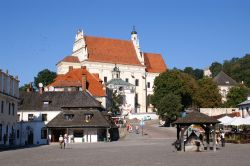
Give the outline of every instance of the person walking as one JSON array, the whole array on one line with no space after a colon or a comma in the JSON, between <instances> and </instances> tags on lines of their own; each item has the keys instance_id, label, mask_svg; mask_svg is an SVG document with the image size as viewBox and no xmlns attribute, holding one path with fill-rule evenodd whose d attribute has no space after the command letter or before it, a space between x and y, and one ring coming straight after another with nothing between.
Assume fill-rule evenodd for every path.
<instances>
[{"instance_id":1,"label":"person walking","mask_svg":"<svg viewBox=\"0 0 250 166\"><path fill-rule=\"evenodd\" d=\"M62 135L60 135L59 140L60 147L62 150L63 141L64 143L64 137L63 139Z\"/></svg>"},{"instance_id":2,"label":"person walking","mask_svg":"<svg viewBox=\"0 0 250 166\"><path fill-rule=\"evenodd\" d=\"M64 139L63 144L64 142L63 146L64 144L64 149L65 149L68 142L68 137L66 133L64 136Z\"/></svg>"},{"instance_id":3,"label":"person walking","mask_svg":"<svg viewBox=\"0 0 250 166\"><path fill-rule=\"evenodd\" d=\"M225 134L223 130L221 133L221 141L222 147L225 147Z\"/></svg>"}]
</instances>

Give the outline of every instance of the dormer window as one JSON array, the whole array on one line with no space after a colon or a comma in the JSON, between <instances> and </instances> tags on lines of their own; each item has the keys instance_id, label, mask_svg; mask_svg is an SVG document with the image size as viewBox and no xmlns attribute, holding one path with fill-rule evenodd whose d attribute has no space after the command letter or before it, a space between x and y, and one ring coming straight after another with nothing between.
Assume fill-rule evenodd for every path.
<instances>
[{"instance_id":1,"label":"dormer window","mask_svg":"<svg viewBox=\"0 0 250 166\"><path fill-rule=\"evenodd\" d=\"M226 84L229 84L229 81L226 81Z\"/></svg>"},{"instance_id":2,"label":"dormer window","mask_svg":"<svg viewBox=\"0 0 250 166\"><path fill-rule=\"evenodd\" d=\"M64 114L64 119L68 120L72 120L74 116L74 114Z\"/></svg>"},{"instance_id":3,"label":"dormer window","mask_svg":"<svg viewBox=\"0 0 250 166\"><path fill-rule=\"evenodd\" d=\"M49 103L49 101L44 101L43 103L44 105L48 105Z\"/></svg>"},{"instance_id":4,"label":"dormer window","mask_svg":"<svg viewBox=\"0 0 250 166\"><path fill-rule=\"evenodd\" d=\"M85 114L85 122L88 122L86 123L90 122L93 116L93 114Z\"/></svg>"}]
</instances>

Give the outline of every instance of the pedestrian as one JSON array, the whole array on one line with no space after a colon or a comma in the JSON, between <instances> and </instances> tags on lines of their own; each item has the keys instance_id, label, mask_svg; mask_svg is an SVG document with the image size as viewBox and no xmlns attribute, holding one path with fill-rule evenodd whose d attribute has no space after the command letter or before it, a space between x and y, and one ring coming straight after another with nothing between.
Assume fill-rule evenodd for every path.
<instances>
[{"instance_id":1,"label":"pedestrian","mask_svg":"<svg viewBox=\"0 0 250 166\"><path fill-rule=\"evenodd\" d=\"M225 134L223 130L221 133L221 141L222 147L225 147Z\"/></svg>"},{"instance_id":2,"label":"pedestrian","mask_svg":"<svg viewBox=\"0 0 250 166\"><path fill-rule=\"evenodd\" d=\"M68 142L68 137L66 133L64 136L64 139L63 144L64 142L63 146L64 144L64 149L65 149Z\"/></svg>"},{"instance_id":3,"label":"pedestrian","mask_svg":"<svg viewBox=\"0 0 250 166\"><path fill-rule=\"evenodd\" d=\"M60 135L59 140L60 147L62 150L62 145L64 141L63 137L61 136L63 135Z\"/></svg>"}]
</instances>

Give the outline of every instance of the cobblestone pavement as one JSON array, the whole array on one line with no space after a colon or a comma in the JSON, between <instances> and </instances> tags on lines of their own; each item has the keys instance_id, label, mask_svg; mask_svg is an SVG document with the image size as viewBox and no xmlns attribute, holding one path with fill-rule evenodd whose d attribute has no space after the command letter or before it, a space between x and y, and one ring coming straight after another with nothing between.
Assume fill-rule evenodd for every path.
<instances>
[{"instance_id":1,"label":"cobblestone pavement","mask_svg":"<svg viewBox=\"0 0 250 166\"><path fill-rule=\"evenodd\" d=\"M0 166L70 166L74 165L89 166L185 166L250 166L250 145L226 144L226 147L221 149L216 152L211 151L205 152L176 152L171 144L175 138L175 130L172 128L161 128L154 124L150 125L145 127L145 131L146 135L141 136L141 134L130 133L123 141L112 142L108 143L95 143L73 144L69 144L65 150L59 148L58 144L49 145L24 149L12 150L0 152Z\"/></svg>"}]
</instances>

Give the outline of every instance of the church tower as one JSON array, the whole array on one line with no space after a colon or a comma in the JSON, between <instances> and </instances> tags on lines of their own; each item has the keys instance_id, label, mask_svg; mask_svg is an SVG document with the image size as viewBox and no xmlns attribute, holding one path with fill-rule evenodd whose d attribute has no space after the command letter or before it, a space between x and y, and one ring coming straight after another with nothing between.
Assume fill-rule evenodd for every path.
<instances>
[{"instance_id":1,"label":"church tower","mask_svg":"<svg viewBox=\"0 0 250 166\"><path fill-rule=\"evenodd\" d=\"M75 39L75 41L73 47L72 56L74 56L78 57L78 58L80 62L86 60L88 57L86 42L85 42L83 30L79 29L77 32Z\"/></svg>"},{"instance_id":2,"label":"church tower","mask_svg":"<svg viewBox=\"0 0 250 166\"><path fill-rule=\"evenodd\" d=\"M139 40L138 35L135 29L135 26L133 26L133 29L131 33L131 39L135 48L135 49L137 56L137 57L142 65L144 65L144 58L143 54L140 50Z\"/></svg>"}]
</instances>

